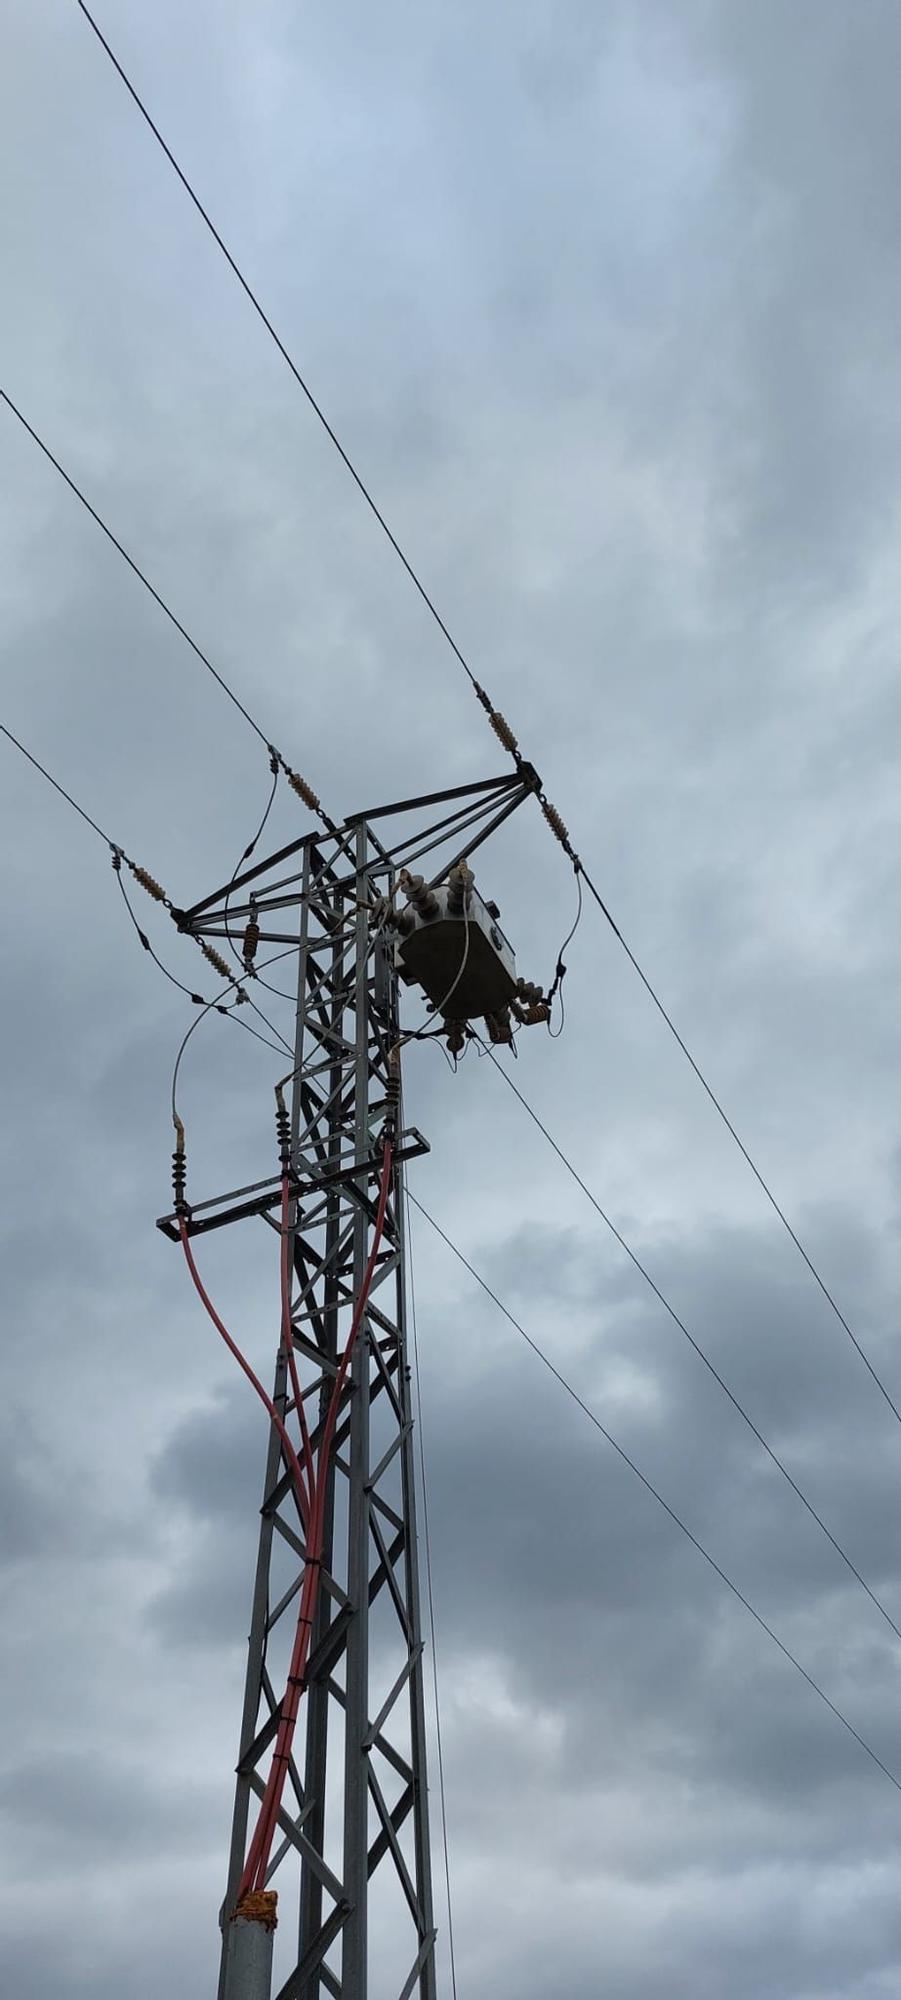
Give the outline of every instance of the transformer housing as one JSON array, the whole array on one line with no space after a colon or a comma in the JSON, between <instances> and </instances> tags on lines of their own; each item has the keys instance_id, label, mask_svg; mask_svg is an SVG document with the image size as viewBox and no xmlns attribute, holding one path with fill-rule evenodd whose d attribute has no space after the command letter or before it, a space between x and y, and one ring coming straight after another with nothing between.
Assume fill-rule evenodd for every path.
<instances>
[{"instance_id":1,"label":"transformer housing","mask_svg":"<svg viewBox=\"0 0 901 2000\"><path fill-rule=\"evenodd\" d=\"M496 1013L508 1006L517 989L515 958L510 944L474 886L469 886L467 910L456 912L448 907L450 892L447 883L431 891L438 908L435 914L425 917L409 903L404 913L405 920L412 918L412 929L397 942L396 959L399 975L408 984L419 984L436 1010L449 1020L467 1020Z\"/></svg>"}]
</instances>

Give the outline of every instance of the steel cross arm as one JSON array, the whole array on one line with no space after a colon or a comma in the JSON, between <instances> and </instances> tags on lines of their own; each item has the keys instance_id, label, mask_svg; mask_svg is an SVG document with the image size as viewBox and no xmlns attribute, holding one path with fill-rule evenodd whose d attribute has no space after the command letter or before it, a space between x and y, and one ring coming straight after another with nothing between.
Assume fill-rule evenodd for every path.
<instances>
[{"instance_id":1,"label":"steel cross arm","mask_svg":"<svg viewBox=\"0 0 901 2000\"><path fill-rule=\"evenodd\" d=\"M402 813L416 811L457 798L493 791L499 792L522 783L518 775L507 774L499 779L483 780L404 800L348 816L342 825L327 833L318 830L287 844L249 870L244 871L187 909L172 912L176 919L189 929L195 919L223 899L230 900L231 892L240 889L286 859L336 843L347 853L351 850L347 836L352 836L360 824ZM380 859L389 859L386 851L379 842Z\"/></svg>"}]
</instances>

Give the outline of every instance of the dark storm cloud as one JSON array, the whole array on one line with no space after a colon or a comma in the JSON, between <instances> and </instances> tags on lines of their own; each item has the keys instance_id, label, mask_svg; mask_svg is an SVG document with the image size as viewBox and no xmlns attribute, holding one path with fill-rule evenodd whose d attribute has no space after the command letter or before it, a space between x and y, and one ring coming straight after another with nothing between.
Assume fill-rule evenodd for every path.
<instances>
[{"instance_id":1,"label":"dark storm cloud","mask_svg":"<svg viewBox=\"0 0 901 2000\"><path fill-rule=\"evenodd\" d=\"M530 6L511 21L484 12L246 9L202 3L153 23L132 7L106 23L484 679L540 768L611 904L895 1394L898 1284L897 587L898 14L889 4ZM152 1223L169 1206L170 1066L190 1017L133 939L100 846L5 752L6 1018L2 1493L7 1553L4 1964L21 2000L148 2000L159 1988L161 1908L173 2000L211 1986L266 1426ZM898 1799L420 1223L415 1242L461 1990L633 2000L886 2000L898 1990ZM496 747L456 670L73 8L14 8L3 69L5 380L228 677L333 811L494 770ZM404 1090L433 1147L415 1187L691 1526L886 1760L900 1771L896 1642L485 1063L449 1076L433 1048L411 1051ZM522 1041L519 1082L899 1623L897 1429L592 909L569 952L567 1037ZM0 543L9 722L180 901L225 880L260 815L268 781L263 752L5 413ZM236 1027L212 1020L194 1034L181 1077L193 1190L201 1196L271 1169L270 1058ZM573 885L535 812L522 812L482 865L528 977L547 978L574 913ZM263 1230L204 1242L203 1273L264 1372L270 1367L278 1283ZM146 901L139 912L173 971L208 993L202 961ZM277 803L272 847L298 832L291 801Z\"/></svg>"}]
</instances>

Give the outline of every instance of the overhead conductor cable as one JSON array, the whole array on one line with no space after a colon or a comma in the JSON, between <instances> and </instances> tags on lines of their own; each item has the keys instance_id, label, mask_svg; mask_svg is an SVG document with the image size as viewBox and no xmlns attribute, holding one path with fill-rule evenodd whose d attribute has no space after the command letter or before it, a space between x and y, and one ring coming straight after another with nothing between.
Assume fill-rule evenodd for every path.
<instances>
[{"instance_id":1,"label":"overhead conductor cable","mask_svg":"<svg viewBox=\"0 0 901 2000\"><path fill-rule=\"evenodd\" d=\"M548 799L531 764L523 757L514 732L478 681L463 652L285 344L94 17L84 0L75 1L223 256L325 432L467 678L494 731L524 779L536 793L548 827L585 883L586 887L641 980L663 1020L753 1174L770 1205L795 1246L813 1280L860 1357L896 1420L901 1424L901 1412L773 1192L643 970L571 840L561 814Z\"/></svg>"}]
</instances>

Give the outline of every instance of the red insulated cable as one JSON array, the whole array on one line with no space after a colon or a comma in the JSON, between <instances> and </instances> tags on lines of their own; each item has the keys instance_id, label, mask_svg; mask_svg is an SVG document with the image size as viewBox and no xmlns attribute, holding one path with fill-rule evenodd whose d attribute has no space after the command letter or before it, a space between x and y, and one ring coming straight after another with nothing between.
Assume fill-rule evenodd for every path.
<instances>
[{"instance_id":1,"label":"red insulated cable","mask_svg":"<svg viewBox=\"0 0 901 2000\"><path fill-rule=\"evenodd\" d=\"M311 1506L314 1492L315 1470L310 1437L294 1348L293 1327L291 1308L289 1215L291 1194L290 1180L286 1174L282 1182L280 1275L281 1291L282 1339L285 1349L295 1405L299 1421L302 1443L302 1462L306 1476L307 1508Z\"/></svg>"},{"instance_id":2,"label":"red insulated cable","mask_svg":"<svg viewBox=\"0 0 901 2000\"><path fill-rule=\"evenodd\" d=\"M269 1775L254 1836L249 1849L237 1899L250 1890L264 1885L284 1790L304 1681L320 1585L325 1500L329 1461L346 1378L370 1290L385 1221L393 1159L393 1146L385 1141L378 1207L372 1244L347 1341L332 1392L320 1446L307 1541L308 1547L294 1642Z\"/></svg>"},{"instance_id":3,"label":"red insulated cable","mask_svg":"<svg viewBox=\"0 0 901 2000\"><path fill-rule=\"evenodd\" d=\"M225 1326L210 1299L201 1280L192 1252L185 1217L179 1217L179 1232L185 1257L194 1286L210 1318L259 1397L278 1431L295 1481L303 1525L307 1528L310 1510L310 1501L303 1469L284 1423L275 1405Z\"/></svg>"}]
</instances>

